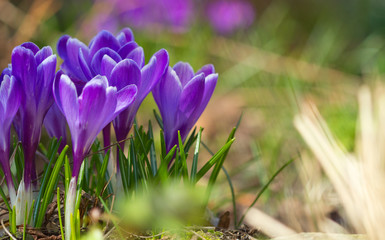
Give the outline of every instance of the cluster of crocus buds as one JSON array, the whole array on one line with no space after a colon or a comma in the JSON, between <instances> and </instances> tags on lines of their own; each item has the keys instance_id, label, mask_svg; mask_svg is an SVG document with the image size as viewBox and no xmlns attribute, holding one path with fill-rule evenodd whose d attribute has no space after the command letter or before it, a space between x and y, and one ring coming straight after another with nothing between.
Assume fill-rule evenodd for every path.
<instances>
[{"instance_id":1,"label":"cluster of crocus buds","mask_svg":"<svg viewBox=\"0 0 385 240\"><path fill-rule=\"evenodd\" d=\"M151 91L159 108L164 124L164 133L167 151L178 143L178 130L184 140L204 110L214 90L218 77L212 65L206 65L195 74L190 64L179 62L173 68L169 67L169 57L167 51L162 49L155 53L146 65L143 48L136 43L131 30L126 27L115 37L110 32L102 31L93 38L88 46L76 39L66 35L60 38L57 45L58 54L64 61L56 73L56 57L50 47L39 48L35 44L28 42L16 47L12 54L12 63L3 72L1 76L0 99L0 163L5 176L12 205L21 212L26 202L31 203L34 197L32 191L37 185L36 177L35 156L40 139L43 122L49 135L61 138L66 145L66 124L70 130L72 142L73 164L72 177L66 198L66 236L71 231L69 214L73 213L76 193L76 186L80 168L98 134L107 126L107 131L103 131L106 141L105 145L109 145L109 123L114 125L116 140L121 141L121 148L133 124L135 116L142 102ZM12 122L22 144L24 155L24 176L16 195L10 169L10 131ZM18 219L24 219L24 213L20 212Z\"/></svg>"}]
</instances>

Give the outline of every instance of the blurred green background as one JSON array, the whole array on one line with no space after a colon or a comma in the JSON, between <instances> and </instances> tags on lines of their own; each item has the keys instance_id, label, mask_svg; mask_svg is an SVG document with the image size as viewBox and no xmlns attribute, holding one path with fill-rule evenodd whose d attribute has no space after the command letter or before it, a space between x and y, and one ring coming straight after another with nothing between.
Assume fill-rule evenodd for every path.
<instances>
[{"instance_id":1,"label":"blurred green background","mask_svg":"<svg viewBox=\"0 0 385 240\"><path fill-rule=\"evenodd\" d=\"M353 150L357 112L356 93L359 86L364 83L371 85L376 81L382 80L385 69L384 45L385 41L385 2L378 0L289 0L249 1L256 17L251 25L236 30L229 34L218 34L205 17L205 1L193 0L194 16L187 28L182 31L175 31L160 23L145 28L132 26L128 23L120 23L109 31L116 33L121 27L131 27L134 32L136 41L144 48L147 60L160 48L166 48L170 55L170 66L179 61L187 61L197 70L204 64L213 63L219 75L217 88L212 99L197 125L205 128L203 140L211 149L216 150L225 142L227 135L243 112L242 122L236 136L236 141L225 164L232 177L239 206L248 206L261 188L280 166L303 151L304 145L292 122L300 104L305 99L315 102L332 130L348 150ZM108 6L114 1L38 0L0 0L0 63L4 69L9 62L13 47L25 41L35 41L39 46L50 45L56 50L56 42L61 35L68 34L81 40L87 44L99 29L95 24L100 16L107 15L111 18L116 17ZM301 201L303 187L298 176L296 165L292 163L273 183L257 204L259 208L280 219L297 230L310 230L303 226L293 226L287 219L286 201ZM212 207L217 211L230 209L231 197L225 176L220 176L218 183L221 193L214 198ZM144 124L153 117L152 110L155 106L152 97L148 97L138 113L138 122ZM202 162L210 156L206 151L201 157Z\"/></svg>"}]
</instances>

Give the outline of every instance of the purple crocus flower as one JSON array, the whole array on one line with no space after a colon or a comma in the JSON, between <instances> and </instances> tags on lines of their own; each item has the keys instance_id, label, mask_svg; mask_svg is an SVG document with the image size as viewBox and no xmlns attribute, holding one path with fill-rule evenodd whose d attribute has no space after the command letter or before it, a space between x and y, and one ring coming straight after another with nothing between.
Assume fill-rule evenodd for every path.
<instances>
[{"instance_id":1,"label":"purple crocus flower","mask_svg":"<svg viewBox=\"0 0 385 240\"><path fill-rule=\"evenodd\" d=\"M23 147L24 153L24 177L19 185L16 202L16 224L22 224L26 211L25 206L27 202L31 204L33 199L32 190L36 184L36 182L31 189L31 185L36 179L35 154L40 140L41 129L46 113L53 103L52 85L55 76L56 64L56 55L53 55L51 47L44 47L41 49L33 43L27 42L14 48L12 54L12 63L8 68L3 71L3 75L9 75L20 83L20 88L21 100L19 109L14 118L13 123Z\"/></svg>"},{"instance_id":2,"label":"purple crocus flower","mask_svg":"<svg viewBox=\"0 0 385 240\"><path fill-rule=\"evenodd\" d=\"M31 181L36 180L35 155L40 139L41 129L45 115L53 103L52 86L55 75L56 65L56 55L53 55L51 47L45 47L40 49L33 43L27 42L13 49L12 56L12 66L7 70L2 72L6 74L9 73L20 82L21 102L19 110L14 119L14 125L17 132L22 143L24 154L25 167L24 168L24 177L25 189L28 191Z\"/></svg>"},{"instance_id":3,"label":"purple crocus flower","mask_svg":"<svg viewBox=\"0 0 385 240\"><path fill-rule=\"evenodd\" d=\"M74 159L72 176L77 177L82 162L99 132L121 112L133 102L137 92L137 87L134 85L127 85L120 89L109 85L106 77L99 75L95 77L85 85L79 97L75 85L68 76L62 74L58 74L55 81L54 90L55 99L58 106L66 118L71 134L73 146L73 157Z\"/></svg>"},{"instance_id":4,"label":"purple crocus flower","mask_svg":"<svg viewBox=\"0 0 385 240\"><path fill-rule=\"evenodd\" d=\"M195 73L189 63L179 62L173 68L169 67L167 71L163 77L155 87L152 92L159 109L163 122L166 147L168 151L178 143L178 132L179 130L183 141L185 140L188 134L206 107L214 91L217 81L218 75L215 71L214 66L210 64L203 66L200 70Z\"/></svg>"},{"instance_id":5,"label":"purple crocus flower","mask_svg":"<svg viewBox=\"0 0 385 240\"><path fill-rule=\"evenodd\" d=\"M138 88L138 93L136 98L132 105L118 115L113 122L117 141L121 142L120 146L123 151L124 147L124 142L122 142L127 136L133 124L135 116L142 102L149 93L158 82L164 73L168 66L168 55L166 50L160 50L151 58L150 62L141 69L139 67L133 60L125 60L117 64L110 58L106 57L103 62L103 66L112 66L116 65L110 73L104 73L109 77L111 85L119 87L118 89L124 86L125 82L130 82L135 84ZM131 74L123 74L128 72Z\"/></svg>"},{"instance_id":6,"label":"purple crocus flower","mask_svg":"<svg viewBox=\"0 0 385 240\"><path fill-rule=\"evenodd\" d=\"M207 15L210 22L213 27L218 33L225 34L232 34L235 30L249 27L253 23L255 16L255 12L253 7L250 2L245 1L241 0L219 0L211 2L207 5Z\"/></svg>"},{"instance_id":7,"label":"purple crocus flower","mask_svg":"<svg viewBox=\"0 0 385 240\"><path fill-rule=\"evenodd\" d=\"M137 92L137 87L134 85L128 85L118 90L116 87L109 86L106 77L98 75L85 84L85 85L79 97L75 85L68 76L58 73L56 78L53 91L54 91L55 99L58 106L63 113L67 121L71 133L73 148L73 164L72 177L70 183L66 201L65 217L66 239L70 239L71 228L70 219L70 215L74 213L74 208L76 193L76 185L80 167L86 155L90 149L99 132L123 110L129 106L133 101Z\"/></svg>"},{"instance_id":8,"label":"purple crocus flower","mask_svg":"<svg viewBox=\"0 0 385 240\"><path fill-rule=\"evenodd\" d=\"M152 89L154 85L158 82L168 66L168 54L166 50L162 49L155 53L146 66L145 63L143 48L136 44L131 29L125 28L115 38L109 31L102 31L92 39L88 47L79 41L68 36L63 36L58 43L58 50L59 54L64 60L62 67L63 71L73 79L78 90L88 81L93 77L99 74L107 77L111 85L120 89L126 86L125 84L135 84L138 88L137 96L132 105L122 112L114 122L115 133L118 141L124 140L127 136L129 131L132 126L137 110L144 99ZM105 146L109 146L109 125L103 130L105 142ZM120 145L123 149L124 142Z\"/></svg>"},{"instance_id":9,"label":"purple crocus flower","mask_svg":"<svg viewBox=\"0 0 385 240\"><path fill-rule=\"evenodd\" d=\"M46 129L48 134L51 138L56 137L54 138L60 139L61 137L61 142L58 150L61 152L65 146L67 142L66 125L66 119L55 102L48 111L44 120L44 125Z\"/></svg>"},{"instance_id":10,"label":"purple crocus flower","mask_svg":"<svg viewBox=\"0 0 385 240\"><path fill-rule=\"evenodd\" d=\"M72 38L67 35L62 36L58 41L57 48L59 56L64 60L61 68L65 74L67 74L73 81L79 93L86 82L87 82L97 75L101 74L101 62L104 55L108 55L117 62L118 62L125 58L135 59L140 57L137 55L143 55L143 49L138 46L134 41L134 37L132 32L129 28L125 28L116 37L107 31L101 31L90 41L89 46L87 46L76 38Z\"/></svg>"},{"instance_id":11,"label":"purple crocus flower","mask_svg":"<svg viewBox=\"0 0 385 240\"><path fill-rule=\"evenodd\" d=\"M119 62L125 58L140 59L140 55L144 55L143 49L134 42L134 36L130 28L124 28L116 37L107 31L102 31L91 40L88 47L80 41L67 35L62 36L59 40L57 46L59 56L64 60L64 61L60 68L73 80L79 94L86 83L94 77L101 74L102 60L105 55L110 56L114 61ZM106 147L110 145L110 125L108 124L104 130L103 128L104 146Z\"/></svg>"},{"instance_id":12,"label":"purple crocus flower","mask_svg":"<svg viewBox=\"0 0 385 240\"><path fill-rule=\"evenodd\" d=\"M15 206L16 202L16 193L11 173L10 166L9 158L10 150L10 130L13 119L18 110L20 105L21 95L20 88L19 84L13 76L4 75L1 82L0 91L0 163L7 183L9 195L11 200L12 206Z\"/></svg>"}]
</instances>

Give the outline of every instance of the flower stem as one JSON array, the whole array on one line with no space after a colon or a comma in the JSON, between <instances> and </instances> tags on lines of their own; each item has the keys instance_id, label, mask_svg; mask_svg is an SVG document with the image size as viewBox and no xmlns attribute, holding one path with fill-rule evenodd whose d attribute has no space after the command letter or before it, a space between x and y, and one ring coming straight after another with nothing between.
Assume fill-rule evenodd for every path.
<instances>
[{"instance_id":1,"label":"flower stem","mask_svg":"<svg viewBox=\"0 0 385 240\"><path fill-rule=\"evenodd\" d=\"M65 239L67 240L71 240L71 215L75 216L75 209L76 193L77 177L73 176L71 179L66 197L65 208Z\"/></svg>"}]
</instances>

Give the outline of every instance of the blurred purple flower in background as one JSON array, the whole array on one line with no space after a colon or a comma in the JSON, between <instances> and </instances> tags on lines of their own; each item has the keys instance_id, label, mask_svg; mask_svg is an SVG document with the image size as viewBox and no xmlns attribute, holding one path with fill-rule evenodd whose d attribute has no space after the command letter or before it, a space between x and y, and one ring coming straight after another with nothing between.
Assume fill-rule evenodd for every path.
<instances>
[{"instance_id":1,"label":"blurred purple flower in background","mask_svg":"<svg viewBox=\"0 0 385 240\"><path fill-rule=\"evenodd\" d=\"M99 6L97 12L91 22L96 31L105 30L116 31L119 26L132 26L140 29L149 28L155 30L167 28L175 32L182 32L188 30L194 21L202 19L207 20L216 32L223 34L230 34L240 29L246 29L254 22L255 16L255 10L250 1L242 0L222 0L204 1L182 0L134 0L130 1L120 0L98 0L94 3ZM91 24L87 24L87 29Z\"/></svg>"},{"instance_id":2,"label":"blurred purple flower in background","mask_svg":"<svg viewBox=\"0 0 385 240\"><path fill-rule=\"evenodd\" d=\"M218 0L209 3L206 9L208 18L212 26L218 33L225 34L230 34L239 29L244 29L250 26L253 22L255 18L255 12L253 7L251 3L246 1L240 0Z\"/></svg>"},{"instance_id":3,"label":"blurred purple flower in background","mask_svg":"<svg viewBox=\"0 0 385 240\"><path fill-rule=\"evenodd\" d=\"M180 62L169 68L163 77L155 87L152 92L157 105L158 105L163 122L164 133L167 152L178 143L178 132L179 130L183 141L185 140L188 134L206 107L214 91L218 79L218 75L215 71L214 66L210 64L204 66L195 73L192 68L188 63Z\"/></svg>"},{"instance_id":4,"label":"blurred purple flower in background","mask_svg":"<svg viewBox=\"0 0 385 240\"><path fill-rule=\"evenodd\" d=\"M153 25L163 25L170 28L175 31L182 31L186 29L190 24L193 12L193 4L191 0L165 0L161 1L157 0L139 0L135 1L131 1L132 6L130 10L121 13L122 21L135 26L139 28L148 26ZM117 2L119 2L121 7L122 3L128 1L121 0Z\"/></svg>"},{"instance_id":5,"label":"blurred purple flower in background","mask_svg":"<svg viewBox=\"0 0 385 240\"><path fill-rule=\"evenodd\" d=\"M177 32L180 31L185 31L189 26L193 17L194 8L192 0L134 0L130 1L122 0L98 0L95 4L105 5L109 5L109 12L102 13L93 19L93 23L97 30L107 29L112 31L116 30L119 24L123 26L128 25L138 28L155 28L157 29L165 27Z\"/></svg>"},{"instance_id":6,"label":"blurred purple flower in background","mask_svg":"<svg viewBox=\"0 0 385 240\"><path fill-rule=\"evenodd\" d=\"M10 161L9 157L10 153L10 131L12 122L14 117L18 110L20 105L21 95L20 88L19 84L13 76L4 75L1 79L0 94L0 162L7 184L12 206L15 206L16 202L16 193L12 177L10 166Z\"/></svg>"}]
</instances>

